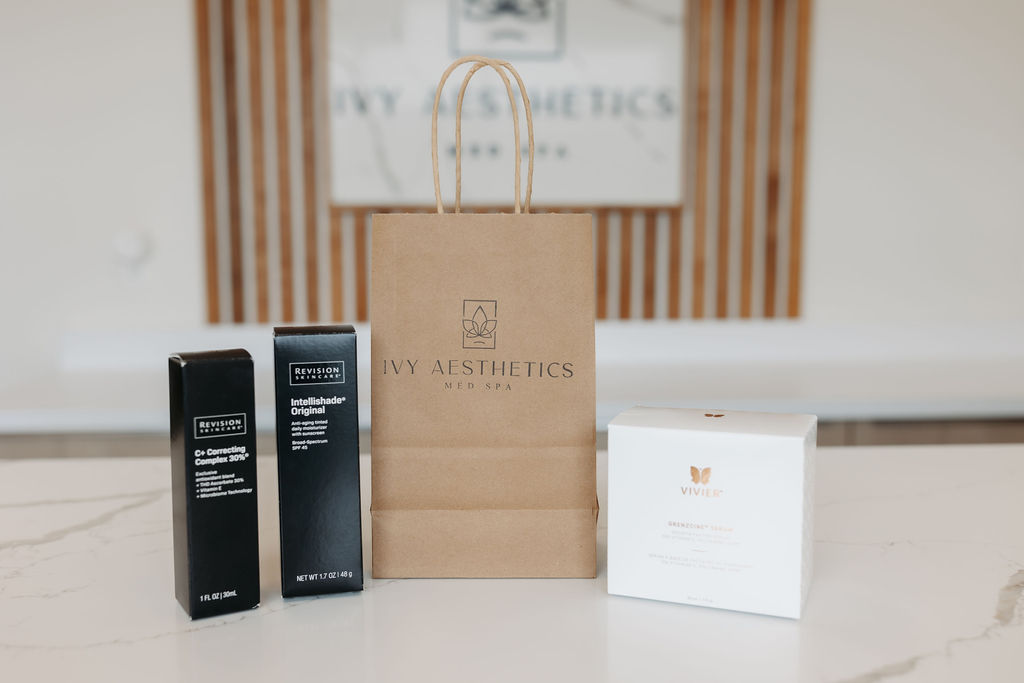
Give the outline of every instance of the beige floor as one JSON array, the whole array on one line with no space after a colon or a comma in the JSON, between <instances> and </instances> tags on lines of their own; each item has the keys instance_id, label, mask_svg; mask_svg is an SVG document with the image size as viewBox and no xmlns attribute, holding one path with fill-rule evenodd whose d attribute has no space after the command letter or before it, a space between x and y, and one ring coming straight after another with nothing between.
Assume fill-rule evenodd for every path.
<instances>
[{"instance_id":1,"label":"beige floor","mask_svg":"<svg viewBox=\"0 0 1024 683\"><path fill-rule=\"evenodd\" d=\"M819 446L853 445L1009 443L1024 443L1024 420L975 420L971 421L865 422L822 423L819 428ZM162 434L56 434L52 435L0 435L0 458L164 456L168 453L167 435ZM258 436L257 452L264 454L272 453L275 449L273 434L265 433ZM368 451L370 439L368 433L361 436L361 450ZM605 448L607 441L606 433L598 433L598 448Z\"/></svg>"}]
</instances>

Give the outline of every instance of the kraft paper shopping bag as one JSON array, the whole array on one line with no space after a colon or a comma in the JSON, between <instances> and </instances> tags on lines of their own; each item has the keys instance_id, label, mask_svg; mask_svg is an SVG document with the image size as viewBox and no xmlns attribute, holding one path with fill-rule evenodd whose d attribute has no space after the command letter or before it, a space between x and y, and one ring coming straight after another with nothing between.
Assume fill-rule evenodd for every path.
<instances>
[{"instance_id":1,"label":"kraft paper shopping bag","mask_svg":"<svg viewBox=\"0 0 1024 683\"><path fill-rule=\"evenodd\" d=\"M433 163L437 209L436 214L381 214L373 216L371 331L372 397L372 562L374 577L594 577L596 570L595 378L592 220L588 214L530 214L533 155L532 115L521 78L507 62L469 56L452 63L439 82L433 117ZM515 155L515 199L513 213L461 214L461 105L469 79L480 67L499 72L513 107L516 149L520 149L518 112L509 73L515 78L526 114L529 150L526 201L520 201L520 156ZM459 92L456 122L456 203L454 213L446 212L441 200L437 153L437 116L442 87L455 67L472 63Z\"/></svg>"}]
</instances>

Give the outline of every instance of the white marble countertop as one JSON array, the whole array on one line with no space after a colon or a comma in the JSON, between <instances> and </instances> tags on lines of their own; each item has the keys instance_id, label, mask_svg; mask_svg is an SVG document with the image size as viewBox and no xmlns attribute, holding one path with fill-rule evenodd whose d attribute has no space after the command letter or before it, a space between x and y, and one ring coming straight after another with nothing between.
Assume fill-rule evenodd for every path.
<instances>
[{"instance_id":1,"label":"white marble countertop","mask_svg":"<svg viewBox=\"0 0 1024 683\"><path fill-rule=\"evenodd\" d=\"M4 680L214 680L531 681L536 680L627 681L1024 681L1024 446L1007 446L850 448L819 450L815 575L804 619L797 621L606 595L603 523L599 531L599 577L595 580L367 580L363 593L284 601L280 598L274 459L259 458L263 603L257 610L192 623L173 598L168 458L162 457L103 459L0 460L0 677ZM598 459L602 499L606 457Z\"/></svg>"}]
</instances>

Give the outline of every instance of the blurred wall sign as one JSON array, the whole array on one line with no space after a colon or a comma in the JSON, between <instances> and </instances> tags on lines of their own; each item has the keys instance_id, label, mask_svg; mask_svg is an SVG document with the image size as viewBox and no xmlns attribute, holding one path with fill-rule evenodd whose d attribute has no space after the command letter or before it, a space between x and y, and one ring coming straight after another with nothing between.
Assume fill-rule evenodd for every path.
<instances>
[{"instance_id":1,"label":"blurred wall sign","mask_svg":"<svg viewBox=\"0 0 1024 683\"><path fill-rule=\"evenodd\" d=\"M429 152L430 116L437 79L453 57L479 53L513 60L527 84L535 117L537 162L534 201L542 205L677 205L682 197L683 63L682 3L677 0L646 0L628 3L611 0L391 0L332 0L329 5L328 101L331 144L331 194L335 205L430 205L433 199ZM505 205L511 203L512 122L504 87L494 74L480 72L467 94L464 112L464 198L471 204ZM454 105L460 77L450 85L441 109L440 138L444 192L449 200L452 194Z\"/></svg>"},{"instance_id":2,"label":"blurred wall sign","mask_svg":"<svg viewBox=\"0 0 1024 683\"><path fill-rule=\"evenodd\" d=\"M562 55L565 42L565 0L451 0L449 16L451 24L450 35L452 53L457 55L476 54L499 54L508 59L556 59Z\"/></svg>"}]
</instances>

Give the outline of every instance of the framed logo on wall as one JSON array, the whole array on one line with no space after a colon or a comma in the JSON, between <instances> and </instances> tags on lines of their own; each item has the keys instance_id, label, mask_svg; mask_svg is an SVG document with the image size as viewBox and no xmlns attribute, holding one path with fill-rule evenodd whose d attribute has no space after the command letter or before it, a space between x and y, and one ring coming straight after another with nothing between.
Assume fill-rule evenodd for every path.
<instances>
[{"instance_id":1,"label":"framed logo on wall","mask_svg":"<svg viewBox=\"0 0 1024 683\"><path fill-rule=\"evenodd\" d=\"M429 130L436 78L453 56L479 54L513 60L526 81L536 121L538 205L677 206L682 198L683 68L683 5L677 0L650 0L641 7L609 0L423 0L416 2L337 0L328 3L328 105L332 202L341 205L427 205L433 202L429 158L423 142ZM510 133L511 117L502 84L495 74L481 71L467 91L464 112L465 198L476 205L511 205L506 181L515 152ZM453 113L457 87L446 93L441 112L442 178L453 178Z\"/></svg>"}]
</instances>

